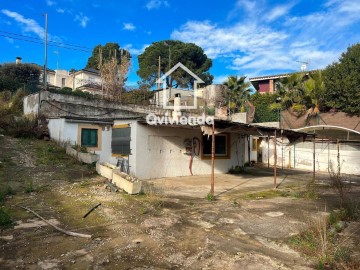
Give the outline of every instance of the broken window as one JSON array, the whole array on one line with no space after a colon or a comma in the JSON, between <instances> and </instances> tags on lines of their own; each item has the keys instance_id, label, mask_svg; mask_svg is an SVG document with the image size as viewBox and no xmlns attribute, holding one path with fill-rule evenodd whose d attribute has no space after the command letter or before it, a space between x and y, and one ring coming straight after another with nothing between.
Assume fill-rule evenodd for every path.
<instances>
[{"instance_id":1,"label":"broken window","mask_svg":"<svg viewBox=\"0 0 360 270\"><path fill-rule=\"evenodd\" d=\"M215 136L215 157L219 157L228 158L230 157L229 148L230 150L229 143L229 135L227 134L218 134L216 135ZM203 158L207 158L211 157L212 140L212 136L210 136L204 135L202 139L202 154Z\"/></svg>"},{"instance_id":2,"label":"broken window","mask_svg":"<svg viewBox=\"0 0 360 270\"><path fill-rule=\"evenodd\" d=\"M97 147L98 145L98 129L94 129L82 128L81 131L81 146L92 147Z\"/></svg>"},{"instance_id":3,"label":"broken window","mask_svg":"<svg viewBox=\"0 0 360 270\"><path fill-rule=\"evenodd\" d=\"M122 125L118 126L114 126L112 130L112 139L111 143L112 153L113 155L117 155L126 156L131 154L130 144L131 138L131 128L127 125Z\"/></svg>"}]
</instances>

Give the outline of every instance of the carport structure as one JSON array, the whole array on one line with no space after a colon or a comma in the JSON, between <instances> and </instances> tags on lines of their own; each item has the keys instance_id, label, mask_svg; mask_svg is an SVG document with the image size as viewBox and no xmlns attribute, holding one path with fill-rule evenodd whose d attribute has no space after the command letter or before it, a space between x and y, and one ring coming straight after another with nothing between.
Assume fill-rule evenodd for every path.
<instances>
[{"instance_id":1,"label":"carport structure","mask_svg":"<svg viewBox=\"0 0 360 270\"><path fill-rule=\"evenodd\" d=\"M195 129L200 129L203 135L211 136L211 186L210 191L211 195L214 195L215 176L214 170L215 164L215 150L216 146L215 137L216 134L235 134L247 139L248 155L248 159L250 163L250 146L249 142L251 136L263 137L267 138L268 145L271 139L275 142L280 138L286 137L289 141L291 143L301 139L304 141L309 137L314 138L314 135L303 132L277 128L273 127L257 126L249 124L233 122L226 120L218 119L214 119L213 124L211 125L189 124L185 125L165 123L157 124L157 128L166 127L176 128ZM277 173L276 154L274 157L274 189L277 185L276 181ZM145 120L139 120L140 124L149 125ZM191 172L192 160L192 156L189 165ZM313 174L315 174L315 161L314 164L314 169ZM276 151L276 142L274 144Z\"/></svg>"}]
</instances>

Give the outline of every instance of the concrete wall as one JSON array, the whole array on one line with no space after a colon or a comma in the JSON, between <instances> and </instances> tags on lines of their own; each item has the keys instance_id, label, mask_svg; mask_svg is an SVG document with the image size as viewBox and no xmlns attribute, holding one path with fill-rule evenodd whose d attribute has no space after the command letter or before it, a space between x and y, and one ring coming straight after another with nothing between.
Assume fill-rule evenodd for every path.
<instances>
[{"instance_id":1,"label":"concrete wall","mask_svg":"<svg viewBox=\"0 0 360 270\"><path fill-rule=\"evenodd\" d=\"M294 145L287 146L287 141L285 138L283 148L280 139L278 139L277 150L277 166L281 167L282 165L286 168L296 168L311 171L313 170L313 142L301 142ZM338 162L337 160L338 152L336 143L320 142L315 143L315 170L319 172L327 172L332 166L335 171L337 170ZM360 143L340 143L339 150L341 173L349 174L360 175L360 168L359 164L360 156ZM270 145L269 149L270 165L274 165L274 145L270 139ZM263 143L263 163L267 164L267 160L268 152L267 143Z\"/></svg>"},{"instance_id":2,"label":"concrete wall","mask_svg":"<svg viewBox=\"0 0 360 270\"><path fill-rule=\"evenodd\" d=\"M53 118L65 116L80 116L98 118L107 118L132 117L147 114L151 112L160 115L164 115L166 111L161 108L157 108L154 106L128 105L123 105L103 99L95 99L91 100L81 97L59 94L46 91L41 91L41 112L47 116ZM33 113L37 114L38 108L38 92L25 97L24 100L24 113L25 115Z\"/></svg>"},{"instance_id":3,"label":"concrete wall","mask_svg":"<svg viewBox=\"0 0 360 270\"><path fill-rule=\"evenodd\" d=\"M38 112L39 94L37 93L29 95L23 98L23 111L25 115L29 115L33 114L37 115Z\"/></svg>"}]
</instances>

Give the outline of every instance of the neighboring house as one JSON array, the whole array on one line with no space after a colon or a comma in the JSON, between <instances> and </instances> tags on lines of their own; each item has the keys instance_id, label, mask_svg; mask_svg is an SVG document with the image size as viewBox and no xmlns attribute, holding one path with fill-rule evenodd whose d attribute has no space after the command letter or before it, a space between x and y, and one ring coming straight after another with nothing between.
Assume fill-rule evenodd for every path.
<instances>
[{"instance_id":1,"label":"neighboring house","mask_svg":"<svg viewBox=\"0 0 360 270\"><path fill-rule=\"evenodd\" d=\"M50 86L61 88L66 87L72 88L73 77L71 75L68 71L64 70L52 70L48 69L47 72L47 82L49 85Z\"/></svg>"},{"instance_id":2,"label":"neighboring house","mask_svg":"<svg viewBox=\"0 0 360 270\"><path fill-rule=\"evenodd\" d=\"M99 71L95 69L90 68L86 69L82 69L71 73L65 70L55 70L47 69L47 82L50 87L61 88L67 87L74 90L78 89L85 92L89 92L93 94L102 94L102 82ZM41 80L43 75L40 76L40 82Z\"/></svg>"},{"instance_id":3,"label":"neighboring house","mask_svg":"<svg viewBox=\"0 0 360 270\"><path fill-rule=\"evenodd\" d=\"M73 90L78 89L82 90L82 91L100 94L102 94L102 86L103 84L100 76L100 72L98 70L91 68L87 68L79 70L73 73L72 72L73 82L73 87L72 85Z\"/></svg>"},{"instance_id":4,"label":"neighboring house","mask_svg":"<svg viewBox=\"0 0 360 270\"><path fill-rule=\"evenodd\" d=\"M260 93L274 93L276 90L276 82L280 81L283 78L285 78L292 75L292 74L296 73L300 73L298 72L294 72L294 73L290 73L273 75L260 76L258 77L249 78L249 80L256 90ZM306 71L307 74L313 72L313 70L309 70L311 71Z\"/></svg>"}]
</instances>

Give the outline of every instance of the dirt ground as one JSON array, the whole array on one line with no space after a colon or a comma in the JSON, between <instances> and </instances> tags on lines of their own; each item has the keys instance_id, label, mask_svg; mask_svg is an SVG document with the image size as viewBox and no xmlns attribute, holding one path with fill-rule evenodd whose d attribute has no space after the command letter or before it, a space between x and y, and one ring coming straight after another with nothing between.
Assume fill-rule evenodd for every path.
<instances>
[{"instance_id":1,"label":"dirt ground","mask_svg":"<svg viewBox=\"0 0 360 270\"><path fill-rule=\"evenodd\" d=\"M309 200L298 196L310 174L284 171L279 178L279 193L266 192L273 186L271 171L264 169L250 169L246 175L239 176L225 175L216 177L216 201L205 200L209 189L209 177L159 179L147 182L145 195L128 195L121 192L114 193L104 188L104 179L96 174L93 167L79 164L66 155L52 142L16 139L0 136L0 183L2 187L10 186L14 194L9 194L1 207L9 213L14 222L13 226L2 230L0 234L0 269L205 269L313 269L316 262L290 248L288 239L305 228L309 218L335 206L336 200L332 191L324 186L319 199ZM90 239L64 235L32 214L21 209L18 205L29 207L50 222L66 230L91 235ZM84 219L84 214L98 203L102 204ZM359 198L359 186L357 181L354 191L354 198ZM353 230L359 234L359 223L353 223Z\"/></svg>"}]
</instances>

